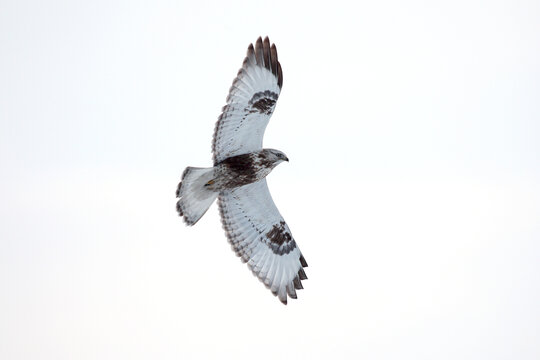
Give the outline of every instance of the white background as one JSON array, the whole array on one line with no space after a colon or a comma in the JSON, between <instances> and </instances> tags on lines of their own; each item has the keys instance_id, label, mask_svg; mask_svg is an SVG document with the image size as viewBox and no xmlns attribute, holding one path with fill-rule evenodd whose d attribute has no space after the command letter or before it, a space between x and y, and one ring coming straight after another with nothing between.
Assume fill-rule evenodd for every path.
<instances>
[{"instance_id":1,"label":"white background","mask_svg":"<svg viewBox=\"0 0 540 360\"><path fill-rule=\"evenodd\" d=\"M0 1L0 359L105 359L274 358L453 359L540 359L540 3L536 1L414 1L342 2L249 1L197 2L167 1ZM265 146L283 150L292 162L280 165L268 178L273 197L310 265L299 298L283 306L233 254L222 230L215 205L194 228L186 228L176 213L174 191L185 166L211 166L210 144L214 125L247 48L261 34L277 44L284 75L283 91L265 137Z\"/></svg>"}]
</instances>

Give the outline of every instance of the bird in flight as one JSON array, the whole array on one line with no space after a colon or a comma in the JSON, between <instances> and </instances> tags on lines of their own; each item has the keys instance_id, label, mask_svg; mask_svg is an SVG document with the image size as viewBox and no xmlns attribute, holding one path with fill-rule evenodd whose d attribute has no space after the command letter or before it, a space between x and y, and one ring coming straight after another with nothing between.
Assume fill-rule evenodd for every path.
<instances>
[{"instance_id":1,"label":"bird in flight","mask_svg":"<svg viewBox=\"0 0 540 360\"><path fill-rule=\"evenodd\" d=\"M303 288L301 281L307 279L304 268L308 266L293 237L289 228L272 200L265 177L280 163L289 160L282 151L262 147L264 132L273 112L282 87L283 77L275 44L271 45L267 36L263 41L260 36L254 45L250 44L242 66L233 82L224 106L215 127L212 146L213 167L203 168L187 167L184 171L176 192L178 200L176 207L179 214L188 226L194 225L204 214L217 197L223 227L233 250L250 269L283 304L287 304L287 297L297 299L296 290Z\"/></svg>"}]
</instances>

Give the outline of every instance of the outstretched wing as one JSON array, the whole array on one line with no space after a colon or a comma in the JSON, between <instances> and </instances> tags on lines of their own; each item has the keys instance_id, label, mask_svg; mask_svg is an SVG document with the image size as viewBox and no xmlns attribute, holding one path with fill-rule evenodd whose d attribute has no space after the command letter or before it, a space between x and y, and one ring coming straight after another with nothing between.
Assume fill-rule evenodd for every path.
<instances>
[{"instance_id":1,"label":"outstretched wing","mask_svg":"<svg viewBox=\"0 0 540 360\"><path fill-rule=\"evenodd\" d=\"M262 149L262 143L265 129L272 114L282 86L282 72L275 45L270 46L268 36L263 40L259 37L254 48L252 44L248 47L247 55L230 89L226 106L224 106L215 128L212 149L215 164L229 157Z\"/></svg>"},{"instance_id":2,"label":"outstretched wing","mask_svg":"<svg viewBox=\"0 0 540 360\"><path fill-rule=\"evenodd\" d=\"M308 279L303 269L307 264L291 234L290 230L273 202L265 179L231 190L223 191L219 196L219 207L223 226L234 251L248 266L257 277L285 304L287 303L287 296L296 299L296 289L302 289L301 280Z\"/></svg>"}]
</instances>

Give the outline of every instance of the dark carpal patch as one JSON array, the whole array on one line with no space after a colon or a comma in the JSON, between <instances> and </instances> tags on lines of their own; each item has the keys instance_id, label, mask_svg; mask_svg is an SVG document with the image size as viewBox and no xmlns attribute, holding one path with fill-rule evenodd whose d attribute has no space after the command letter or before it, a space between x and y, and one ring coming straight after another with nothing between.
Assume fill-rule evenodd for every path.
<instances>
[{"instance_id":1,"label":"dark carpal patch","mask_svg":"<svg viewBox=\"0 0 540 360\"><path fill-rule=\"evenodd\" d=\"M273 107L276 101L272 99L268 98L263 98L252 104L252 108L258 110L260 114L265 114L270 115L272 111L272 107Z\"/></svg>"},{"instance_id":2,"label":"dark carpal patch","mask_svg":"<svg viewBox=\"0 0 540 360\"><path fill-rule=\"evenodd\" d=\"M267 91L255 93L249 103L252 108L248 111L251 113L258 112L262 114L271 115L273 111L273 109L279 95L269 90L265 90Z\"/></svg>"},{"instance_id":3,"label":"dark carpal patch","mask_svg":"<svg viewBox=\"0 0 540 360\"><path fill-rule=\"evenodd\" d=\"M270 242L279 246L284 245L282 244L287 243L292 240L292 237L290 233L286 230L285 229L285 222L281 220L279 224L274 224L272 228L266 235Z\"/></svg>"},{"instance_id":4,"label":"dark carpal patch","mask_svg":"<svg viewBox=\"0 0 540 360\"><path fill-rule=\"evenodd\" d=\"M268 240L266 243L273 253L277 255L285 255L291 252L297 247L296 243L292 237L291 233L286 228L286 224L283 220L278 224L274 224L271 230L264 235Z\"/></svg>"},{"instance_id":5,"label":"dark carpal patch","mask_svg":"<svg viewBox=\"0 0 540 360\"><path fill-rule=\"evenodd\" d=\"M294 250L297 246L295 241L294 240L290 240L290 241L285 243L281 245L275 244L277 243L267 242L266 244L274 254L279 255L285 255L289 253Z\"/></svg>"}]
</instances>

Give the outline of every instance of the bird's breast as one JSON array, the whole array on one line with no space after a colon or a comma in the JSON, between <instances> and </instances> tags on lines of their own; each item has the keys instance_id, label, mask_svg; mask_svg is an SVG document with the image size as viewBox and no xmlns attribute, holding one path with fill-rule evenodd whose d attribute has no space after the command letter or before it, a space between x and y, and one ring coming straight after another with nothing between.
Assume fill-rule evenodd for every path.
<instances>
[{"instance_id":1,"label":"bird's breast","mask_svg":"<svg viewBox=\"0 0 540 360\"><path fill-rule=\"evenodd\" d=\"M249 153L226 158L215 166L215 179L218 188L222 190L226 189L230 189L246 185L255 182L264 178L271 172L272 168L262 164L253 154Z\"/></svg>"}]
</instances>

